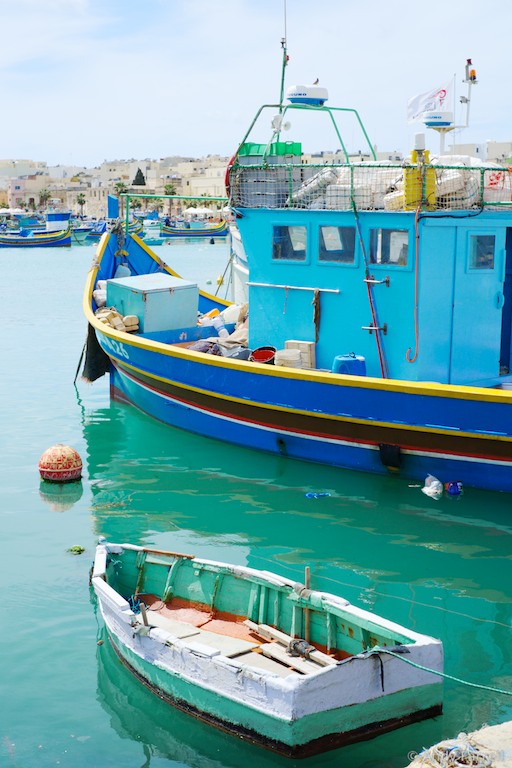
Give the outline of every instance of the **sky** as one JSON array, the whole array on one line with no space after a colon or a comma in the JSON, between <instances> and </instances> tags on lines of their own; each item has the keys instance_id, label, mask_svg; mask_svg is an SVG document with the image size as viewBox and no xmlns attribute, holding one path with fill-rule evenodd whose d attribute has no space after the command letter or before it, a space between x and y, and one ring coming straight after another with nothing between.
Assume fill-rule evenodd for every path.
<instances>
[{"instance_id":1,"label":"sky","mask_svg":"<svg viewBox=\"0 0 512 768\"><path fill-rule=\"evenodd\" d=\"M451 134L456 142L512 141L511 73L508 32L512 27L512 4L503 0L432 0L420 3L393 0L286 0L269 0L0 0L0 61L3 113L0 158L45 161L50 165L99 166L104 160L155 159L175 155L198 157L214 154L232 156L261 103L278 103L281 80L282 38L286 36L289 61L286 70L286 86L312 83L316 78L329 92L328 105L358 109L371 141L381 151L409 151L422 125L407 123L406 107L409 98L454 80L456 97L468 94L463 81L466 58L472 58L479 84L472 88L469 127ZM349 134L347 148L351 151L363 150L358 137ZM440 145L436 133L427 132L427 146L435 151ZM465 122L465 112L457 107L456 122ZM337 149L334 141L315 149ZM285 138L295 141L292 125Z\"/></svg>"}]
</instances>

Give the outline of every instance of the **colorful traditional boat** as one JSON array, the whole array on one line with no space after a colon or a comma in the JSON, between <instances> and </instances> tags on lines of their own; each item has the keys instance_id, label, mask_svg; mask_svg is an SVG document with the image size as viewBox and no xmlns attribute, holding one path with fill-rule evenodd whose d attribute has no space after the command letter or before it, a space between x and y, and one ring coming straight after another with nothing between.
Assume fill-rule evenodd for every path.
<instances>
[{"instance_id":1,"label":"colorful traditional boat","mask_svg":"<svg viewBox=\"0 0 512 768\"><path fill-rule=\"evenodd\" d=\"M85 239L86 243L98 241L108 228L106 220L99 220L92 228L88 233ZM129 234L141 234L143 231L143 223L138 219L129 222L128 230Z\"/></svg>"},{"instance_id":2,"label":"colorful traditional boat","mask_svg":"<svg viewBox=\"0 0 512 768\"><path fill-rule=\"evenodd\" d=\"M409 630L362 609L333 594L324 593L269 572L128 544L112 544L102 539L97 546L91 581L112 646L123 663L161 698L215 726L244 739L287 756L306 756L368 738L441 713L442 689L443 650L440 641Z\"/></svg>"},{"instance_id":3,"label":"colorful traditional boat","mask_svg":"<svg viewBox=\"0 0 512 768\"><path fill-rule=\"evenodd\" d=\"M226 237L229 233L228 223L224 220L216 224L201 223L197 222L197 226L185 226L186 222L181 226L174 226L162 224L160 230L161 237L195 237Z\"/></svg>"},{"instance_id":4,"label":"colorful traditional boat","mask_svg":"<svg viewBox=\"0 0 512 768\"><path fill-rule=\"evenodd\" d=\"M69 224L66 229L55 231L27 231L22 234L0 234L0 247L26 247L50 247L71 246L71 232Z\"/></svg>"},{"instance_id":5,"label":"colorful traditional boat","mask_svg":"<svg viewBox=\"0 0 512 768\"><path fill-rule=\"evenodd\" d=\"M234 358L228 341L212 348L221 355L200 352L208 346L196 344L206 328L196 324L196 316L216 309L224 315L226 303L202 293L185 281L170 286L159 324L142 326L135 335L121 332L98 321L93 295L97 280L111 281L123 260L134 291L158 302L154 273L169 277L175 274L136 237L119 240L115 234L101 246L87 282L84 311L111 366L111 393L168 424L244 446L331 465L422 480L431 475L450 488L455 484L512 492L512 180L510 170L466 157L431 157L419 144L407 163L351 162L338 127L335 136L340 144L335 163L311 164L300 143L280 140L283 119L320 120L336 127L340 116L362 128L371 158L374 150L356 110L326 107L327 91L314 85L291 87L288 104L265 105L258 112L229 166L230 203L248 260L250 325L244 340L250 359ZM259 144L248 139L267 113L272 113L272 134ZM151 302L139 302L140 312L149 313Z\"/></svg>"}]
</instances>

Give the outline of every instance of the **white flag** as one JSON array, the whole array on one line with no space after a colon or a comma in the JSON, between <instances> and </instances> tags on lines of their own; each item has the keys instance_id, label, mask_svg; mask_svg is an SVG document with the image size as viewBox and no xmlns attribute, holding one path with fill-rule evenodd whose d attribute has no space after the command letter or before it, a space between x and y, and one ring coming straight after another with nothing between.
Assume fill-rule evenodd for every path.
<instances>
[{"instance_id":1,"label":"white flag","mask_svg":"<svg viewBox=\"0 0 512 768\"><path fill-rule=\"evenodd\" d=\"M451 93L454 81L450 80L446 85L415 96L410 99L407 104L407 115L408 123L421 122L423 116L426 112L439 111L451 111Z\"/></svg>"}]
</instances>

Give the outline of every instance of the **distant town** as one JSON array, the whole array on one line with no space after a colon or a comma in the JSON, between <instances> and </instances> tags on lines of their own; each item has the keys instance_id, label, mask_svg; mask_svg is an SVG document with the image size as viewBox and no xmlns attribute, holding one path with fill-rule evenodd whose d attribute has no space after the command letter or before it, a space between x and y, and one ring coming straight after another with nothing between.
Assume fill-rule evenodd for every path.
<instances>
[{"instance_id":1,"label":"distant town","mask_svg":"<svg viewBox=\"0 0 512 768\"><path fill-rule=\"evenodd\" d=\"M49 166L46 162L30 160L0 160L0 209L44 210L51 208L71 211L75 214L95 218L107 217L107 195L117 195L128 192L139 195L176 195L192 198L215 197L222 198L226 195L225 173L230 158L217 155L209 155L202 158L168 157L157 160L120 160L106 161L94 168L63 165ZM451 155L471 155L490 162L497 162L506 166L512 162L512 142L489 141L484 144L454 144L449 151ZM302 156L302 164L344 163L343 152L326 152ZM144 210L165 210L165 199L160 202L152 199L135 198L132 203ZM375 153L379 162L402 164L405 158L399 151ZM370 156L356 153L350 157L356 161L370 160Z\"/></svg>"}]
</instances>

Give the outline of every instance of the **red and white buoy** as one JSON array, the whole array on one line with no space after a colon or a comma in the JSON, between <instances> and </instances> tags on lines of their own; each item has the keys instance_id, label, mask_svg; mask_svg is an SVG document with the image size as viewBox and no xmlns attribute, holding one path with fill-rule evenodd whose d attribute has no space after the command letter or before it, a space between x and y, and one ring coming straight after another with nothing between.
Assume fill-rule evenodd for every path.
<instances>
[{"instance_id":1,"label":"red and white buoy","mask_svg":"<svg viewBox=\"0 0 512 768\"><path fill-rule=\"evenodd\" d=\"M80 479L82 474L82 461L76 450L69 446L61 444L56 444L45 451L40 458L38 467L42 479L50 482L61 483L65 483L75 481Z\"/></svg>"}]
</instances>

